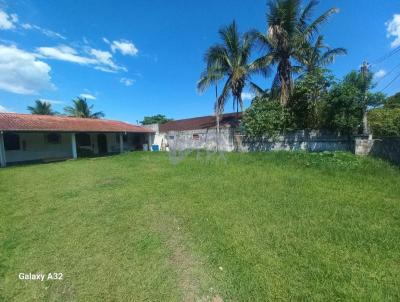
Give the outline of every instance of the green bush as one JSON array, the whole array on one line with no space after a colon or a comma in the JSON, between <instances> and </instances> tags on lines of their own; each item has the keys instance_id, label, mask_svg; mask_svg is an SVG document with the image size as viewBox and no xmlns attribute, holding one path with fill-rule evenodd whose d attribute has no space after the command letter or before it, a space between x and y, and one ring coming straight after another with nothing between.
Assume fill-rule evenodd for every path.
<instances>
[{"instance_id":1,"label":"green bush","mask_svg":"<svg viewBox=\"0 0 400 302\"><path fill-rule=\"evenodd\" d=\"M265 97L256 97L253 101L250 107L245 111L243 119L243 126L247 135L250 137L260 137L266 135L272 137L278 135L281 131L286 130L290 120L289 115L287 109L283 108L279 102Z\"/></svg>"},{"instance_id":2,"label":"green bush","mask_svg":"<svg viewBox=\"0 0 400 302\"><path fill-rule=\"evenodd\" d=\"M373 134L376 137L381 137L400 136L400 108L391 109L383 108L375 109L369 112L368 116L369 118L369 124Z\"/></svg>"},{"instance_id":3,"label":"green bush","mask_svg":"<svg viewBox=\"0 0 400 302\"><path fill-rule=\"evenodd\" d=\"M295 128L300 129L316 129L320 127L321 123L321 102L327 94L331 85L334 84L333 78L327 70L316 68L313 72L303 75L297 79L293 93L290 98L289 103L289 107Z\"/></svg>"},{"instance_id":4,"label":"green bush","mask_svg":"<svg viewBox=\"0 0 400 302\"><path fill-rule=\"evenodd\" d=\"M363 114L363 94L355 87L346 83L341 83L334 86L324 100L324 108L322 109L323 115L323 122L324 128L340 131L351 134L355 132L360 127Z\"/></svg>"}]
</instances>

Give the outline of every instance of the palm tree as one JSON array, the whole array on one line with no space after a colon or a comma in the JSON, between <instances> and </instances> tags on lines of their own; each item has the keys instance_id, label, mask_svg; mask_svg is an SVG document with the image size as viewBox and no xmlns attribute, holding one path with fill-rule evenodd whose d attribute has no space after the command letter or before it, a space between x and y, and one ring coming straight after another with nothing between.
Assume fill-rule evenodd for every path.
<instances>
[{"instance_id":1,"label":"palm tree","mask_svg":"<svg viewBox=\"0 0 400 302\"><path fill-rule=\"evenodd\" d=\"M269 9L267 15L267 31L265 34L257 33L257 39L260 43L268 52L255 62L267 65L276 65L277 69L272 86L272 90L278 94L282 105L286 105L293 88L293 72L300 70L300 66L293 66L293 62L298 61L303 51L302 50L319 30L320 25L327 21L331 15L337 12L337 9L331 8L314 20L310 21L312 12L319 2L318 0L312 0L302 9L300 0L269 0L268 5Z\"/></svg>"},{"instance_id":2,"label":"palm tree","mask_svg":"<svg viewBox=\"0 0 400 302\"><path fill-rule=\"evenodd\" d=\"M346 49L342 48L330 48L329 46L325 45L323 39L324 39L322 35L319 35L315 41L314 45L306 45L301 48L301 53L299 57L299 60L303 68L304 72L309 73L313 72L316 68L325 67L333 62L336 56L348 54L347 53Z\"/></svg>"},{"instance_id":3,"label":"palm tree","mask_svg":"<svg viewBox=\"0 0 400 302\"><path fill-rule=\"evenodd\" d=\"M271 91L268 89L264 89L253 82L249 82L250 90L253 92L255 96L263 98L269 98L271 95Z\"/></svg>"},{"instance_id":4,"label":"palm tree","mask_svg":"<svg viewBox=\"0 0 400 302\"><path fill-rule=\"evenodd\" d=\"M44 115L55 115L56 113L56 112L52 110L52 106L51 103L44 101L40 100L36 100L34 106L29 106L28 105L27 110L31 112L31 114Z\"/></svg>"},{"instance_id":5,"label":"palm tree","mask_svg":"<svg viewBox=\"0 0 400 302\"><path fill-rule=\"evenodd\" d=\"M73 106L68 106L64 108L65 113L70 116L84 118L88 118L97 119L101 118L105 116L103 112L99 111L100 112L92 112L93 105L89 106L87 102L86 98L79 97L74 100L73 101Z\"/></svg>"},{"instance_id":6,"label":"palm tree","mask_svg":"<svg viewBox=\"0 0 400 302\"><path fill-rule=\"evenodd\" d=\"M215 112L218 120L219 115L223 112L226 103L231 94L233 98L233 107L238 110L240 105L241 112L243 110L242 91L253 73L266 71L266 67L260 68L256 64L249 62L255 36L251 33L246 33L242 35L238 32L235 20L229 25L218 30L221 39L221 43L211 46L207 51L205 55L206 68L197 84L198 90L202 92L212 85L217 85L217 83L223 80L225 81L221 94L217 98L215 105Z\"/></svg>"}]
</instances>

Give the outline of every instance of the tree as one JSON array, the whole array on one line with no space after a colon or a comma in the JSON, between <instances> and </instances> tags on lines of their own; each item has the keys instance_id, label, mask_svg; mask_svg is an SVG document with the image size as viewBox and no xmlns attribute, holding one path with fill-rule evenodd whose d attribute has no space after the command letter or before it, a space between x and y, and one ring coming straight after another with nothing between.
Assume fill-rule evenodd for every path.
<instances>
[{"instance_id":1,"label":"tree","mask_svg":"<svg viewBox=\"0 0 400 302\"><path fill-rule=\"evenodd\" d=\"M99 111L100 112L92 112L93 105L89 106L87 102L86 98L78 97L73 101L73 106L68 106L64 108L65 113L69 116L84 118L88 118L97 119L101 118L105 116L103 112Z\"/></svg>"},{"instance_id":2,"label":"tree","mask_svg":"<svg viewBox=\"0 0 400 302\"><path fill-rule=\"evenodd\" d=\"M253 46L254 36L250 33L246 33L242 36L238 31L235 20L230 25L222 28L219 31L221 42L210 47L205 54L205 58L206 68L203 72L197 85L198 90L202 92L209 88L212 85L217 85L217 83L223 80L225 81L221 94L217 98L215 105L215 110L217 118L223 111L226 103L231 94L233 98L233 107L239 110L239 105L243 112L243 104L241 96L243 89L253 73L258 72L262 72L264 68L260 68L250 61L251 51Z\"/></svg>"},{"instance_id":3,"label":"tree","mask_svg":"<svg viewBox=\"0 0 400 302\"><path fill-rule=\"evenodd\" d=\"M306 43L300 50L299 60L305 73L309 73L313 72L316 68L323 68L329 65L335 60L336 56L348 54L345 48L331 48L324 44L324 37L320 34L315 41L314 45L309 45Z\"/></svg>"},{"instance_id":4,"label":"tree","mask_svg":"<svg viewBox=\"0 0 400 302\"><path fill-rule=\"evenodd\" d=\"M360 72L353 71L348 74L344 80L345 84L351 85L360 91L363 97L359 100L363 110L362 125L362 131L365 136L369 133L368 126L368 116L367 114L369 106L373 108L383 104L385 100L384 94L380 93L372 93L370 90L375 87L373 80L373 73L368 70L368 63L363 63Z\"/></svg>"},{"instance_id":5,"label":"tree","mask_svg":"<svg viewBox=\"0 0 400 302\"><path fill-rule=\"evenodd\" d=\"M168 119L165 115L159 114L156 115L152 116L145 116L143 120L143 121L139 122L143 125L156 124L163 124L167 122L174 120L169 118Z\"/></svg>"},{"instance_id":6,"label":"tree","mask_svg":"<svg viewBox=\"0 0 400 302\"><path fill-rule=\"evenodd\" d=\"M327 70L319 68L315 68L306 73L295 82L294 90L289 100L288 106L291 112L293 118L294 126L299 129L318 129L321 125L321 119L322 101L328 92L334 81L333 77Z\"/></svg>"},{"instance_id":7,"label":"tree","mask_svg":"<svg viewBox=\"0 0 400 302\"><path fill-rule=\"evenodd\" d=\"M243 119L243 126L248 137L261 137L265 135L270 137L274 137L287 128L290 123L290 117L287 108L283 107L278 101L265 97L256 97L249 108L245 111Z\"/></svg>"},{"instance_id":8,"label":"tree","mask_svg":"<svg viewBox=\"0 0 400 302\"><path fill-rule=\"evenodd\" d=\"M339 130L349 133L353 133L363 126L365 118L368 108L373 108L382 105L386 99L383 93L374 93L369 90L374 87L372 80L373 76L371 72L365 73L360 73L356 71L352 71L344 77L343 81L337 84L335 84L325 99L324 113L325 117L324 122L327 127L333 130Z\"/></svg>"},{"instance_id":9,"label":"tree","mask_svg":"<svg viewBox=\"0 0 400 302\"><path fill-rule=\"evenodd\" d=\"M281 104L286 106L293 89L293 72L301 69L299 66L293 66L293 62L299 62L301 57L312 38L318 32L321 25L328 20L331 15L337 12L337 9L331 8L314 20L310 22L312 12L319 2L316 0L312 0L302 9L300 0L269 0L268 5L269 9L267 13L267 34L256 33L257 39L262 46L267 50L265 55L256 60L257 65L263 66L276 65L277 69L272 86L272 91L279 96Z\"/></svg>"},{"instance_id":10,"label":"tree","mask_svg":"<svg viewBox=\"0 0 400 302\"><path fill-rule=\"evenodd\" d=\"M326 96L324 101L323 116L323 127L331 130L338 131L348 134L353 134L360 127L362 119L363 108L362 104L363 96L362 92L356 87L345 82L340 82L342 83L335 84L331 90Z\"/></svg>"},{"instance_id":11,"label":"tree","mask_svg":"<svg viewBox=\"0 0 400 302\"><path fill-rule=\"evenodd\" d=\"M399 92L388 98L384 105L385 108L391 109L400 108L400 92Z\"/></svg>"},{"instance_id":12,"label":"tree","mask_svg":"<svg viewBox=\"0 0 400 302\"><path fill-rule=\"evenodd\" d=\"M53 115L57 114L56 112L52 110L52 106L51 103L45 101L37 100L36 100L34 106L29 106L28 105L27 110L31 112L31 114L46 115Z\"/></svg>"}]
</instances>

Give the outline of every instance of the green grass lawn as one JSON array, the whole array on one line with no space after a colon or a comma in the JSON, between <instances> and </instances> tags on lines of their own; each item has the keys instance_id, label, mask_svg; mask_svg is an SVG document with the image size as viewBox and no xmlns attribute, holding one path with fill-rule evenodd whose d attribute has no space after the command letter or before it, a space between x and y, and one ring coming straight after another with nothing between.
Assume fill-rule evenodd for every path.
<instances>
[{"instance_id":1,"label":"green grass lawn","mask_svg":"<svg viewBox=\"0 0 400 302\"><path fill-rule=\"evenodd\" d=\"M400 301L400 170L381 161L340 153L307 154L301 153L226 154L222 156L194 153L179 161L164 153L146 153L136 152L118 156L0 169L0 300L13 301L275 301ZM28 281L19 280L18 273L47 273L52 272L63 273L63 280Z\"/></svg>"}]
</instances>

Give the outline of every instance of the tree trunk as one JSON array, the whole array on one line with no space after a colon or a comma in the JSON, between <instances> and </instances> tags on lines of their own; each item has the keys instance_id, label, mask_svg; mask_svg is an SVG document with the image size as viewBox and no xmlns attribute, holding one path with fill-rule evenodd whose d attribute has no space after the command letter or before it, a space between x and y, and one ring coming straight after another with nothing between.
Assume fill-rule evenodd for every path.
<instances>
[{"instance_id":1,"label":"tree trunk","mask_svg":"<svg viewBox=\"0 0 400 302\"><path fill-rule=\"evenodd\" d=\"M288 103L288 101L292 91L292 82L291 69L291 65L289 59L285 60L283 60L279 65L278 69L279 68L281 87L281 93L280 100L282 105L286 107Z\"/></svg>"},{"instance_id":2,"label":"tree trunk","mask_svg":"<svg viewBox=\"0 0 400 302\"><path fill-rule=\"evenodd\" d=\"M368 121L368 117L367 110L365 107L364 109L362 122L363 128L363 135L369 135Z\"/></svg>"},{"instance_id":3,"label":"tree trunk","mask_svg":"<svg viewBox=\"0 0 400 302\"><path fill-rule=\"evenodd\" d=\"M218 153L219 149L219 145L220 129L220 120L219 111L217 111L216 114L216 127L217 125L216 131L217 129L216 136L216 150Z\"/></svg>"}]
</instances>

